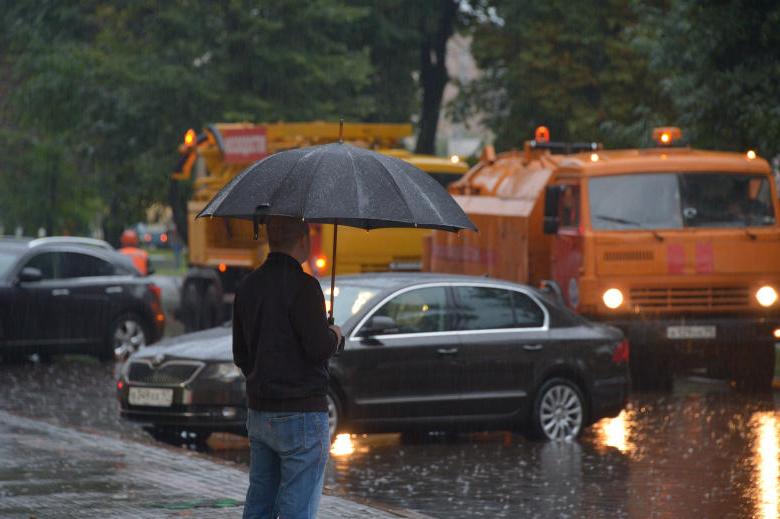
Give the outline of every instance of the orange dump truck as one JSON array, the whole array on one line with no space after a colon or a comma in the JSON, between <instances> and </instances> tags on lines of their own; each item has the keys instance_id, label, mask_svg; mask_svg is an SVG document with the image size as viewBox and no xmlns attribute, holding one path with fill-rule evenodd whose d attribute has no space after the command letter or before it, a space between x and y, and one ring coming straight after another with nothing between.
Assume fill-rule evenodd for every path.
<instances>
[{"instance_id":1,"label":"orange dump truck","mask_svg":"<svg viewBox=\"0 0 780 519\"><path fill-rule=\"evenodd\" d=\"M574 310L593 320L610 323L622 329L629 338L631 374L636 386L670 388L674 372L696 368L758 390L769 390L774 372L774 343L780 335L780 228L776 184L768 163L751 152L735 153L699 150L675 144L682 137L679 128L655 129L656 147L648 149L606 150L594 143L571 144L548 142L544 129L520 151L511 151L497 155L486 147L480 162L449 190L479 229L479 234L434 232L426 248L424 270L482 275L547 286Z\"/></svg>"},{"instance_id":2,"label":"orange dump truck","mask_svg":"<svg viewBox=\"0 0 780 519\"><path fill-rule=\"evenodd\" d=\"M339 139L339 123L314 122L294 123L221 123L208 125L198 134L193 130L188 131L183 144L179 146L180 159L172 176L175 187L178 181L193 181L193 194L187 204L186 215L177 215L177 221L187 221L188 269L182 281L181 298L178 315L188 331L216 326L229 317L234 288L244 275L261 264L268 252L267 241L263 231L255 241L252 222L238 219L194 219L206 204L229 180L253 163L272 153L288 149L334 142ZM366 231L342 226L338 232L337 273L395 270L421 270L422 239L430 230L384 229ZM353 145L365 147L403 159L425 171L445 185L460 178L469 169L465 164L443 157L412 154L400 147L402 139L413 134L411 124L356 123L343 125L343 140ZM329 275L332 263L333 226L316 224L312 226L312 252L309 264L304 266L315 276ZM175 213L182 210L172 203Z\"/></svg>"}]
</instances>

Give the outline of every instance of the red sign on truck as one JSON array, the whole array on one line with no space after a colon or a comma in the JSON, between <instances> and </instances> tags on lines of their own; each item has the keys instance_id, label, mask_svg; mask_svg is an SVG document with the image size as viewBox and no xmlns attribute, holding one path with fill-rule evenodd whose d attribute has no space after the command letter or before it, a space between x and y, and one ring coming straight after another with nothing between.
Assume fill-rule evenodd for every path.
<instances>
[{"instance_id":1,"label":"red sign on truck","mask_svg":"<svg viewBox=\"0 0 780 519\"><path fill-rule=\"evenodd\" d=\"M265 126L255 126L251 128L227 129L222 129L223 145L223 163L252 163L263 158L268 155L267 146L267 132Z\"/></svg>"}]
</instances>

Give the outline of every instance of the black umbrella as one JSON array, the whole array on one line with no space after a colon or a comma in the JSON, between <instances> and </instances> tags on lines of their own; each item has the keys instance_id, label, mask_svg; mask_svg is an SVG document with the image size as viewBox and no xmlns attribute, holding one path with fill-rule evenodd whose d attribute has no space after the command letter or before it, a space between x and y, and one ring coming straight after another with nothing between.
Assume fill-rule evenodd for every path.
<instances>
[{"instance_id":1,"label":"black umbrella","mask_svg":"<svg viewBox=\"0 0 780 519\"><path fill-rule=\"evenodd\" d=\"M339 142L335 143L288 150L273 154L257 162L240 173L217 193L197 217L228 217L254 220L256 240L258 224L271 215L295 217L308 222L334 224L333 257L330 315L332 321L337 225L344 225L366 229L394 227L427 228L456 232L462 229L477 230L469 218L440 184L425 172L403 160L380 153Z\"/></svg>"}]
</instances>

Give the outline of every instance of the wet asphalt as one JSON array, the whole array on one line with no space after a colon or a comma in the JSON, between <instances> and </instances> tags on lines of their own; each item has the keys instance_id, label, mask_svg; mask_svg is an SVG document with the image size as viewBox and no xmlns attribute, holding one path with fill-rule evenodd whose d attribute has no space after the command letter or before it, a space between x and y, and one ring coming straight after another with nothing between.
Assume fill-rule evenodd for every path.
<instances>
[{"instance_id":1,"label":"wet asphalt","mask_svg":"<svg viewBox=\"0 0 780 519\"><path fill-rule=\"evenodd\" d=\"M737 393L722 381L686 377L677 379L672 393L633 393L628 410L616 419L604 420L587 429L578 442L537 443L515 433L480 433L407 439L396 434L341 437L334 446L326 476L326 486L339 495L347 495L441 519L482 517L705 518L777 518L780 505L780 394L753 395ZM162 449L161 464L175 475L181 472L170 459L203 460L208 464L183 471L219 475L226 466L232 475L223 478L230 483L209 496L239 498L249 462L245 438L229 436L212 437L205 452L195 452L192 447L173 447L155 442L136 425L122 422L113 395L116 365L99 363L88 357L65 357L50 363L0 364L0 410L0 439L0 517L54 517L58 515L30 508L20 515L10 515L3 508L19 490L17 470L24 470L41 453L58 453L53 468L84 467L66 474L70 485L64 495L75 502L90 490L74 481L95 479L106 481L105 500L128 494L120 483L125 479L145 481L139 465L126 477L111 478L113 462L126 463L111 453L128 444L131 452ZM137 517L173 517L172 510L140 508L150 502L185 503L194 499L173 492L151 493L142 485L132 510L157 514ZM53 492L58 480L48 483L44 472L31 471L24 479ZM219 517L230 512L213 509L188 510L196 517ZM76 448L68 446L81 434L108 440L78 439ZM101 445L98 454L84 454L93 443ZM101 470L84 462L92 456ZM35 432L35 423L44 423L43 432ZM3 416L15 416L20 422L3 420ZM123 513L103 517L132 517ZM97 514L73 517L102 517Z\"/></svg>"},{"instance_id":2,"label":"wet asphalt","mask_svg":"<svg viewBox=\"0 0 780 519\"><path fill-rule=\"evenodd\" d=\"M397 434L341 436L334 446L326 475L327 492L335 496L329 517L371 517L371 513L401 516L417 513L441 519L538 517L542 518L737 518L768 519L780 516L780 393L746 394L735 392L723 381L688 376L676 378L673 393L633 392L627 410L617 418L604 420L587 429L577 442L539 443L509 432L479 433L408 439ZM236 503L218 507L219 498L239 500L245 488L249 455L245 437L213 435L204 451L196 452L194 446L175 447L155 442L137 425L121 421L113 392L119 365L79 356L56 357L49 363L0 364L0 517L239 517ZM178 280L160 276L164 306L169 314L167 335L181 334L182 325L173 319ZM204 474L211 491L201 492ZM351 499L365 499L379 506L365 505ZM399 512L382 511L383 506L398 507Z\"/></svg>"}]
</instances>

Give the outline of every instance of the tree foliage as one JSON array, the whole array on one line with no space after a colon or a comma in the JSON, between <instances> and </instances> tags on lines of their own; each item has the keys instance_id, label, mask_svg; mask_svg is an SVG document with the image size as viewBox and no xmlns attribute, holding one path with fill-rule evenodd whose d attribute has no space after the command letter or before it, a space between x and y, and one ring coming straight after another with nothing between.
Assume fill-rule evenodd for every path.
<instances>
[{"instance_id":1,"label":"tree foliage","mask_svg":"<svg viewBox=\"0 0 780 519\"><path fill-rule=\"evenodd\" d=\"M496 131L498 148L517 146L532 136L536 127L547 125L554 140L604 140L612 144L622 144L635 139L646 123L650 114L644 107L658 104L646 60L631 44L638 20L628 0L568 2L563 0L538 1L497 0L491 4L496 9L494 18L486 19L474 28L473 54L484 74L482 79L464 87L466 102L459 105L461 115L475 109L485 115L487 124ZM641 120L637 128L632 124Z\"/></svg>"},{"instance_id":2,"label":"tree foliage","mask_svg":"<svg viewBox=\"0 0 780 519\"><path fill-rule=\"evenodd\" d=\"M475 25L473 52L485 77L464 88L464 93L453 106L454 113L462 117L477 110L497 135L497 148L515 147L530 137L537 126L546 124L555 140L600 140L610 147L649 145L652 126L679 125L695 147L742 150L754 147L770 158L780 155L780 95L774 86L780 81L780 33L776 30L780 16L780 4L766 0L720 0L708 3L691 0L620 0L569 2L554 0L542 3L523 0L493 0L486 3L495 9L495 16Z\"/></svg>"},{"instance_id":3,"label":"tree foliage","mask_svg":"<svg viewBox=\"0 0 780 519\"><path fill-rule=\"evenodd\" d=\"M115 239L123 227L143 217L143 209L154 202L166 200L168 177L174 163L174 149L185 129L212 121L347 118L359 121L372 110L369 55L363 45L350 45L340 34L366 14L364 9L350 7L337 0L303 1L246 1L205 3L185 0L125 2L79 1L61 5L57 2L18 2L0 17L1 45L7 52L1 75L11 78L12 88L3 91L2 138L11 154L0 160L0 188L12 185L18 174L30 178L45 169L59 178L57 191L66 183L78 192L58 197L79 200L77 217L57 217L43 222L48 233L87 232L86 223L100 213L107 237ZM22 224L28 229L38 221L27 216L30 210L58 213L61 209L46 192L32 188L22 196L12 196L10 189L2 189L3 205L8 208L1 221L8 229ZM48 154L22 153L20 147L46 149ZM63 174L72 170L73 184Z\"/></svg>"},{"instance_id":4,"label":"tree foliage","mask_svg":"<svg viewBox=\"0 0 780 519\"><path fill-rule=\"evenodd\" d=\"M169 1L72 0L16 0L0 9L0 181L1 224L8 233L21 224L29 234L41 226L51 233L86 233L99 221L107 237L115 241L123 227L143 218L145 208L168 199L168 178L176 160L175 149L185 129L216 121L335 120L398 122L419 120L419 151L431 151L446 75L443 65L445 40L456 30L473 34L473 53L484 75L478 80L461 86L463 94L451 108L458 117L479 112L496 135L499 150L519 145L544 123L556 140L599 140L609 147L647 145L651 127L668 123L681 126L694 145L725 149L755 148L766 157L780 156L780 32L780 6L768 0L645 0L567 1L493 0L285 0Z\"/></svg>"},{"instance_id":5,"label":"tree foliage","mask_svg":"<svg viewBox=\"0 0 780 519\"><path fill-rule=\"evenodd\" d=\"M773 158L780 155L780 77L780 4L767 0L720 0L712 2L697 2L693 0L674 0L660 6L643 6L641 13L642 26L637 36L638 47L649 60L649 66L661 79L659 84L669 102L670 121L686 129L692 143L697 146L740 151L755 149L766 157Z\"/></svg>"}]
</instances>

